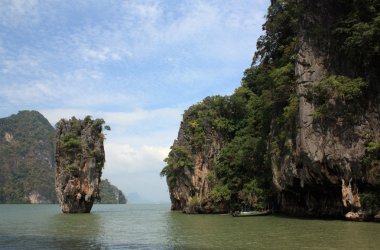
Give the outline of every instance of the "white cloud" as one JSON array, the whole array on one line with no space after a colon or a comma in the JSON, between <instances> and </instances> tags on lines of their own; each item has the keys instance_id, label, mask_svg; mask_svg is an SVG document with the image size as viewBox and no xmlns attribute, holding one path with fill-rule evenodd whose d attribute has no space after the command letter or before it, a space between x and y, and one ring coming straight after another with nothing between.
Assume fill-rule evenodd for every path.
<instances>
[{"instance_id":1,"label":"white cloud","mask_svg":"<svg viewBox=\"0 0 380 250\"><path fill-rule=\"evenodd\" d=\"M2 83L0 85L0 96L7 98L7 101L13 104L32 103L43 103L50 100L54 99L58 95L57 88L50 82L32 81L28 83L14 83L10 84Z\"/></svg>"},{"instance_id":2,"label":"white cloud","mask_svg":"<svg viewBox=\"0 0 380 250\"><path fill-rule=\"evenodd\" d=\"M21 23L25 24L26 23L33 23L39 20L39 11L38 7L39 1L37 0L3 0L0 6L0 22L7 25L17 25Z\"/></svg>"},{"instance_id":3,"label":"white cloud","mask_svg":"<svg viewBox=\"0 0 380 250\"><path fill-rule=\"evenodd\" d=\"M88 115L91 114L91 110L79 109L46 109L44 110L39 110L39 111L43 116L47 118L50 123L54 125L56 123L62 118L69 119L74 116L77 118L83 118Z\"/></svg>"},{"instance_id":4,"label":"white cloud","mask_svg":"<svg viewBox=\"0 0 380 250\"><path fill-rule=\"evenodd\" d=\"M109 173L117 173L121 174L127 172L127 173L146 172L157 172L157 177L164 164L163 160L167 155L169 151L169 147L157 147L146 145L139 147L134 147L128 144L115 143L111 143L106 141L105 145L106 157L106 163L105 167Z\"/></svg>"},{"instance_id":5,"label":"white cloud","mask_svg":"<svg viewBox=\"0 0 380 250\"><path fill-rule=\"evenodd\" d=\"M176 120L180 119L180 115L183 111L181 109L169 108L164 108L160 109L154 109L150 110L142 109L137 109L131 112L108 112L100 113L100 115L103 115L105 120L110 124L114 124L120 126L129 126L133 125L137 123L143 123L141 122L148 123L150 126L154 124L157 126L161 119L171 120L175 119Z\"/></svg>"},{"instance_id":6,"label":"white cloud","mask_svg":"<svg viewBox=\"0 0 380 250\"><path fill-rule=\"evenodd\" d=\"M51 79L55 77L55 73L45 69L44 64L44 52L37 55L33 55L32 53L23 51L19 54L15 56L16 55L8 55L7 51L3 50L4 55L0 61L0 71L4 76L13 77L31 77L40 79L44 78L44 80Z\"/></svg>"},{"instance_id":7,"label":"white cloud","mask_svg":"<svg viewBox=\"0 0 380 250\"><path fill-rule=\"evenodd\" d=\"M2 113L16 112L20 109L38 109L53 125L61 118L92 116L96 118L103 117L113 130L107 133L105 177L109 177L112 182L128 192L135 191L153 193L149 188L166 189L163 181L158 176L170 146L177 135L182 113L186 105L199 101L204 97L211 94L230 93L239 83L244 67L249 66L256 39L260 32L265 9L270 0L238 0L234 1L206 0L163 1L159 0L131 0L110 4L106 1L77 1L73 4L63 1L3 0L0 7L0 97Z\"/></svg>"},{"instance_id":8,"label":"white cloud","mask_svg":"<svg viewBox=\"0 0 380 250\"><path fill-rule=\"evenodd\" d=\"M7 59L3 61L2 73L22 73L26 71L24 70L29 70L26 72L30 72L31 67L32 68L34 69L38 67L39 63L38 64L38 59L28 57L24 55L20 57L22 58L14 59Z\"/></svg>"},{"instance_id":9,"label":"white cloud","mask_svg":"<svg viewBox=\"0 0 380 250\"><path fill-rule=\"evenodd\" d=\"M108 60L115 61L121 60L125 55L132 55L131 53L123 49L119 49L119 50L107 47L103 47L99 49L82 48L80 51L84 59L85 60L90 61L94 60L103 62Z\"/></svg>"},{"instance_id":10,"label":"white cloud","mask_svg":"<svg viewBox=\"0 0 380 250\"><path fill-rule=\"evenodd\" d=\"M80 82L86 80L101 80L103 77L104 76L102 72L94 70L82 68L78 68L73 71L64 73L64 79L67 81L71 81Z\"/></svg>"},{"instance_id":11,"label":"white cloud","mask_svg":"<svg viewBox=\"0 0 380 250\"><path fill-rule=\"evenodd\" d=\"M151 23L155 22L161 18L163 14L163 11L161 7L158 2L150 1L146 2L140 1L126 1L123 6L127 12L129 14L139 20L143 20L143 22L147 22ZM129 18L131 17L126 17Z\"/></svg>"}]
</instances>

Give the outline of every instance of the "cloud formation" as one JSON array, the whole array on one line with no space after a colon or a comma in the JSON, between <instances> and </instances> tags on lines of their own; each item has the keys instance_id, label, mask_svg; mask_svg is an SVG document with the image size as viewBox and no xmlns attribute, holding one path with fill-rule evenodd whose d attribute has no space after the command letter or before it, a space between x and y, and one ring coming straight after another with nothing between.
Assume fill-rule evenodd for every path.
<instances>
[{"instance_id":1,"label":"cloud formation","mask_svg":"<svg viewBox=\"0 0 380 250\"><path fill-rule=\"evenodd\" d=\"M234 1L214 0L187 0L181 1L169 0L133 0L112 2L99 0L73 1L4 0L0 7L0 115L4 117L25 109L39 110L53 125L61 118L92 116L96 118L101 117L113 128L107 135L105 177L128 193L136 191L154 201L168 199L167 188L163 180L158 175L164 164L163 160L177 134L183 111L190 105L200 101L208 95L229 94L238 86L244 69L250 65L256 41L261 32L261 27L269 0L238 0Z\"/></svg>"}]
</instances>

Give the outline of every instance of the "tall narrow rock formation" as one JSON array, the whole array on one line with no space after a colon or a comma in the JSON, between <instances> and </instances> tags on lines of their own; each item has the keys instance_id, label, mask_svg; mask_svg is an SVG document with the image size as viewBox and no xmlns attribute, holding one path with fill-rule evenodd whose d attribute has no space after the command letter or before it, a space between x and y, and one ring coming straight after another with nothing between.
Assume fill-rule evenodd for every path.
<instances>
[{"instance_id":1,"label":"tall narrow rock formation","mask_svg":"<svg viewBox=\"0 0 380 250\"><path fill-rule=\"evenodd\" d=\"M83 120L79 120L74 117L69 120L62 119L58 122L56 128L56 152L55 156L56 162L56 193L62 209L63 213L83 213L90 212L95 199L99 199L99 185L105 160L104 145L103 147L104 135L101 128L105 121L101 119L92 120L89 116Z\"/></svg>"}]
</instances>

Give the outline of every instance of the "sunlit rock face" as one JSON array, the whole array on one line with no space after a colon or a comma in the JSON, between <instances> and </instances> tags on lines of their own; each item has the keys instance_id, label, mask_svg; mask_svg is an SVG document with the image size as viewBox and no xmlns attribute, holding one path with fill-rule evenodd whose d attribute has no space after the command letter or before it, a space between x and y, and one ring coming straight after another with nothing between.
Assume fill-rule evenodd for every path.
<instances>
[{"instance_id":1,"label":"sunlit rock face","mask_svg":"<svg viewBox=\"0 0 380 250\"><path fill-rule=\"evenodd\" d=\"M187 213L219 213L228 211L226 204L215 204L209 197L211 191L215 185L215 178L210 178L214 176L215 161L220 155L223 145L226 140L225 135L210 125L207 121L202 125L204 130L204 140L196 141L196 136L191 132L197 124L193 122L198 118L198 111L205 107L202 105L210 106L216 99L208 96L201 104L192 106L185 112L184 117L179 130L177 139L173 142L169 156L166 161L168 165L166 168L172 169L166 175L167 182L169 189L172 210L181 210Z\"/></svg>"},{"instance_id":2,"label":"sunlit rock face","mask_svg":"<svg viewBox=\"0 0 380 250\"><path fill-rule=\"evenodd\" d=\"M105 160L104 145L103 147L104 136L102 133L102 125L104 122L102 119L92 120L88 117L83 120L79 120L74 117L68 121L63 119L56 124L56 149L55 154L56 168L55 187L58 200L64 213L86 213L90 212L95 200L99 198L99 185Z\"/></svg>"}]
</instances>

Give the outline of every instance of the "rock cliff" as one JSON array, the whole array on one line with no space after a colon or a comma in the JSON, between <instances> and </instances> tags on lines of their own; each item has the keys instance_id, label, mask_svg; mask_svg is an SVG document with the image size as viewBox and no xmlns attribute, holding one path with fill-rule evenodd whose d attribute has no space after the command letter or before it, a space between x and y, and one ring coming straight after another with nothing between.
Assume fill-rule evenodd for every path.
<instances>
[{"instance_id":1,"label":"rock cliff","mask_svg":"<svg viewBox=\"0 0 380 250\"><path fill-rule=\"evenodd\" d=\"M310 91L318 91L324 84L328 92L338 92L338 88L331 79L338 81L343 80L348 84L349 78L330 76L337 72L343 75L357 77L361 74L353 74L350 66L345 69L335 67L338 61L342 61L341 65L348 61L343 53L338 59L332 50L335 37L331 35L323 38L328 46L322 46L319 40L323 40L314 34L309 34L308 31L317 25L323 25L325 30L333 30L335 22L332 17L335 11L329 2L323 1L316 3L305 1L309 7L304 9L304 15L311 14L311 9L318 10L313 12L312 17L304 17L304 22L299 31L296 52L295 73L297 84L296 92L299 100L297 125L293 128L298 134L292 142L292 153L282 158L274 156L272 160L274 183L279 193L279 205L282 212L297 215L309 215L327 217L339 217L346 215L347 219L360 220L373 220L379 211L379 207L375 206L361 205L368 202L367 198L369 194L372 203L378 203L377 199L380 194L380 169L376 155L370 155L378 150L380 119L379 113L380 109L378 92L368 89L355 96L355 100L351 102L348 97L343 100L337 95L327 97L324 104L323 117L317 115L322 110L318 99L322 93L314 94L310 99ZM379 85L379 79L370 79L364 74L370 86ZM345 95L342 90L339 95Z\"/></svg>"},{"instance_id":2,"label":"rock cliff","mask_svg":"<svg viewBox=\"0 0 380 250\"><path fill-rule=\"evenodd\" d=\"M173 208L193 212L214 212L256 208L260 209L269 208L292 215L343 218L354 220L380 220L380 90L379 57L380 1L360 3L356 1L342 1L280 0L271 2L264 28L266 34L260 37L252 66L245 71L242 84L231 97L210 97L185 112L179 134L166 161L167 165L161 173L167 177Z\"/></svg>"},{"instance_id":3,"label":"rock cliff","mask_svg":"<svg viewBox=\"0 0 380 250\"><path fill-rule=\"evenodd\" d=\"M179 130L178 137L173 144L171 151L166 161L168 165L162 172L161 175L167 175L167 179L169 187L170 197L172 204L172 210L183 210L189 213L206 213L224 211L224 209L213 206L209 199L208 195L214 184L210 178L213 174L214 166L214 161L220 153L225 136L220 131L213 129L211 120L205 120L202 126L204 130L200 131L201 124L198 124L199 112L207 112L207 104L213 103L219 97L206 99L204 102L206 105L201 104L195 105L185 112L184 118Z\"/></svg>"},{"instance_id":4,"label":"rock cliff","mask_svg":"<svg viewBox=\"0 0 380 250\"><path fill-rule=\"evenodd\" d=\"M75 213L90 212L95 199L99 199L99 185L105 160L104 145L103 147L104 135L101 128L105 121L101 119L92 120L89 116L83 120L79 120L74 117L69 120L61 119L56 126L56 150L55 157L56 165L55 190L63 212L66 213Z\"/></svg>"}]
</instances>

